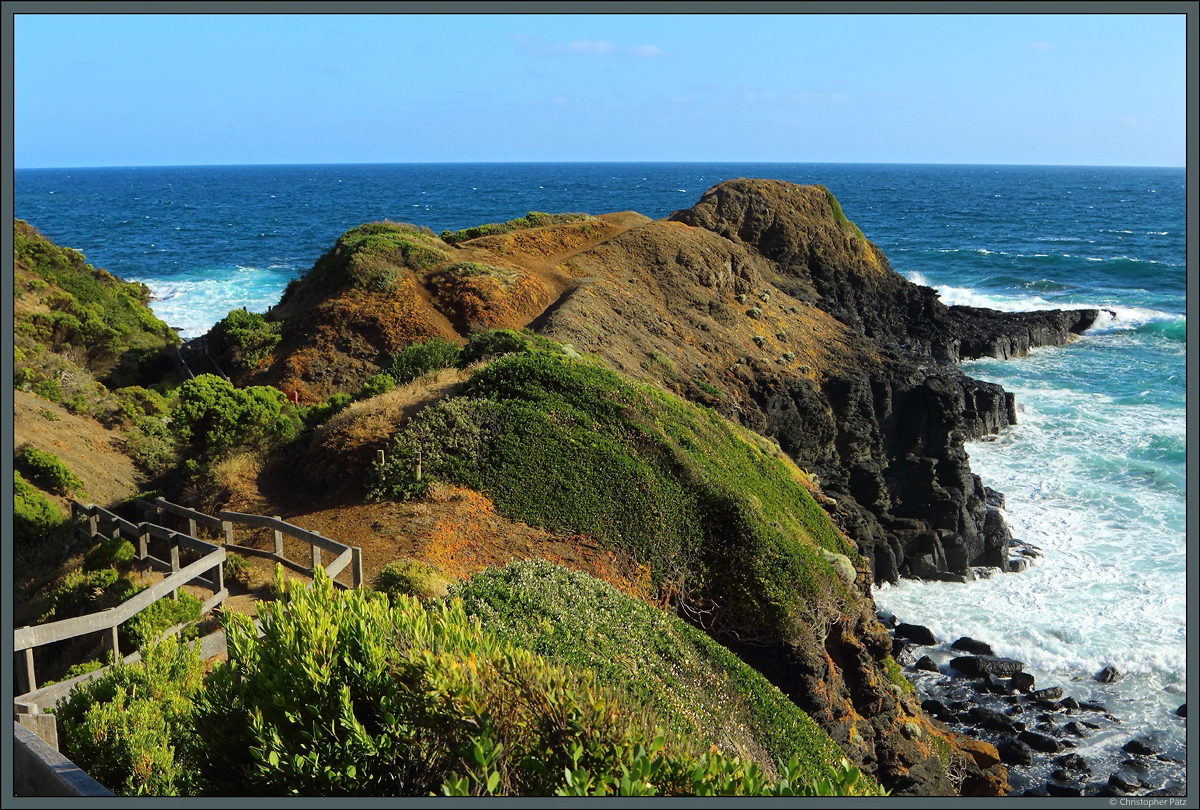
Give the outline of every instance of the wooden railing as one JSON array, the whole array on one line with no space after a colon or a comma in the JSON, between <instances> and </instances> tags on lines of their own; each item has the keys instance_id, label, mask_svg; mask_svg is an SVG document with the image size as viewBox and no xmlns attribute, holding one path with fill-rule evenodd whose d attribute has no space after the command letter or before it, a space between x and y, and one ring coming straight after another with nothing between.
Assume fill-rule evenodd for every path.
<instances>
[{"instance_id":1,"label":"wooden railing","mask_svg":"<svg viewBox=\"0 0 1200 810\"><path fill-rule=\"evenodd\" d=\"M77 524L76 531L91 541L99 537L123 537L136 542L137 557L153 566L170 572L167 577L113 608L96 613L14 630L14 653L24 653L24 673L27 694L38 690L33 651L39 647L92 633L108 631L110 647L116 660L121 658L118 634L119 626L167 595L175 596L183 585L197 585L212 589L213 595L202 604L201 614L220 604L229 594L224 585L223 568L226 552L221 546L150 523L132 523L98 506L73 503L71 505L72 518ZM151 555L149 549L151 538L165 540L168 552L166 560ZM181 564L180 549L188 549L202 556L186 565Z\"/></svg>"},{"instance_id":2,"label":"wooden railing","mask_svg":"<svg viewBox=\"0 0 1200 810\"><path fill-rule=\"evenodd\" d=\"M321 567L338 588L358 587L363 584L363 564L360 548L348 546L317 533L289 524L277 516L271 517L223 510L215 517L171 503L162 499L150 501L139 500L135 502L145 515L153 515L160 524L168 513L187 520L188 533L195 535L201 526L223 535L225 549L274 560L292 569L312 575ZM273 532L273 552L236 544L233 530L235 525L267 529ZM283 541L285 535L310 546L309 560L303 562L290 559L286 556ZM351 581L349 585L335 580L349 566ZM328 565L323 565L322 551L336 555Z\"/></svg>"},{"instance_id":3,"label":"wooden railing","mask_svg":"<svg viewBox=\"0 0 1200 810\"><path fill-rule=\"evenodd\" d=\"M134 501L134 505L148 520L135 524L95 505L70 504L77 534L90 543L99 538L125 537L135 543L139 560L169 575L115 608L70 619L17 629L14 634L14 653L24 653L24 676L26 692L15 699L18 713L36 714L65 697L76 684L98 677L108 667L38 689L33 654L37 647L95 632L110 632L109 643L115 659L130 663L141 658L137 651L122 658L119 647L118 626L160 599L175 594L184 584L210 588L214 595L202 603L202 615L221 603L229 596L223 580L227 549L278 561L288 567L312 576L321 567L338 588L360 587L364 579L361 548L347 546L274 517L223 511L216 517L160 499ZM274 542L273 552L235 544L234 525L272 530ZM224 632L220 630L196 641L203 660L226 651ZM286 557L283 536L292 537L312 548L307 565ZM152 554L151 540L165 540L166 560ZM170 521L168 515L186 521L186 533L161 525ZM224 545L199 539L200 528L208 530L224 540ZM184 566L181 561L181 549L201 555ZM349 567L351 585L335 580ZM323 551L335 555L329 565L323 565Z\"/></svg>"}]
</instances>

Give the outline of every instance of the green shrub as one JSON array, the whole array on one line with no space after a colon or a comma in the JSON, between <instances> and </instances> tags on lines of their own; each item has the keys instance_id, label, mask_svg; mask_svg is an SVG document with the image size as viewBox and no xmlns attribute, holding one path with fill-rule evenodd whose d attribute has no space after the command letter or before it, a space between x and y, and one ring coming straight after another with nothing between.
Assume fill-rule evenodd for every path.
<instances>
[{"instance_id":1,"label":"green shrub","mask_svg":"<svg viewBox=\"0 0 1200 810\"><path fill-rule=\"evenodd\" d=\"M215 354L238 370L247 371L255 369L272 351L281 339L279 323L267 321L262 314L249 312L244 309L237 309L229 312L227 316L215 324L207 335Z\"/></svg>"},{"instance_id":2,"label":"green shrub","mask_svg":"<svg viewBox=\"0 0 1200 810\"><path fill-rule=\"evenodd\" d=\"M35 483L48 491L65 496L76 494L83 496L83 481L67 468L65 464L54 454L39 450L31 446L26 446L16 455L15 464Z\"/></svg>"},{"instance_id":3,"label":"green shrub","mask_svg":"<svg viewBox=\"0 0 1200 810\"><path fill-rule=\"evenodd\" d=\"M127 386L113 391L113 395L116 401L118 414L124 421L133 422L139 418L152 417L163 417L167 415L169 408L167 400L156 391L139 386Z\"/></svg>"},{"instance_id":4,"label":"green shrub","mask_svg":"<svg viewBox=\"0 0 1200 810\"><path fill-rule=\"evenodd\" d=\"M533 345L529 337L513 330L499 329L476 333L472 335L458 357L457 365L464 368L481 360L494 358L505 354L532 351Z\"/></svg>"},{"instance_id":5,"label":"green shrub","mask_svg":"<svg viewBox=\"0 0 1200 810\"><path fill-rule=\"evenodd\" d=\"M104 568L123 568L128 566L136 556L136 550L130 542L120 537L116 537L102 540L85 554L82 567L84 571L94 571Z\"/></svg>"},{"instance_id":6,"label":"green shrub","mask_svg":"<svg viewBox=\"0 0 1200 810\"><path fill-rule=\"evenodd\" d=\"M65 574L48 597L48 611L42 621L59 620L79 616L117 606L137 593L139 589L112 568L104 568L93 571L72 571Z\"/></svg>"},{"instance_id":7,"label":"green shrub","mask_svg":"<svg viewBox=\"0 0 1200 810\"><path fill-rule=\"evenodd\" d=\"M401 595L411 596L421 599L430 599L445 596L450 582L438 568L427 563L411 559L387 563L381 570L375 582L375 589L394 599Z\"/></svg>"},{"instance_id":8,"label":"green shrub","mask_svg":"<svg viewBox=\"0 0 1200 810\"><path fill-rule=\"evenodd\" d=\"M237 582L245 586L250 586L250 564L246 558L234 552L227 551L224 566L224 577Z\"/></svg>"},{"instance_id":9,"label":"green shrub","mask_svg":"<svg viewBox=\"0 0 1200 810\"><path fill-rule=\"evenodd\" d=\"M130 425L123 433L125 451L130 458L152 476L161 475L178 462L176 441L165 418L150 416L134 416Z\"/></svg>"},{"instance_id":10,"label":"green shrub","mask_svg":"<svg viewBox=\"0 0 1200 810\"><path fill-rule=\"evenodd\" d=\"M796 761L795 775L808 782L816 782L838 763L843 754L820 727L766 679L703 632L674 616L623 594L595 578L540 560L528 560L484 571L452 589L452 595L462 600L466 614L477 617L488 631L570 670L594 669L601 681L622 692L631 704L646 706L662 725L703 745L717 745L745 755L764 750L772 762Z\"/></svg>"},{"instance_id":11,"label":"green shrub","mask_svg":"<svg viewBox=\"0 0 1200 810\"><path fill-rule=\"evenodd\" d=\"M268 386L253 386L239 389L220 377L205 374L189 379L180 386L177 403L171 412L171 428L178 441L201 459L211 460L237 448L262 449L294 436L296 425L284 412L285 397L280 391Z\"/></svg>"},{"instance_id":12,"label":"green shrub","mask_svg":"<svg viewBox=\"0 0 1200 810\"><path fill-rule=\"evenodd\" d=\"M331 395L325 403L319 403L308 408L304 413L304 423L311 428L324 422L350 404L353 400L352 394L342 392L338 392Z\"/></svg>"},{"instance_id":13,"label":"green shrub","mask_svg":"<svg viewBox=\"0 0 1200 810\"><path fill-rule=\"evenodd\" d=\"M202 604L199 599L180 589L177 599L165 598L159 599L127 621L119 628L120 640L123 647L139 649L148 643L155 643L167 629L179 624L192 625L200 619ZM195 627L185 627L180 634L181 638L190 638L196 635Z\"/></svg>"},{"instance_id":14,"label":"green shrub","mask_svg":"<svg viewBox=\"0 0 1200 810\"><path fill-rule=\"evenodd\" d=\"M14 472L13 532L15 545L19 547L29 545L40 545L62 534L67 522L60 509L43 494L25 480L18 472Z\"/></svg>"},{"instance_id":15,"label":"green shrub","mask_svg":"<svg viewBox=\"0 0 1200 810\"><path fill-rule=\"evenodd\" d=\"M444 368L450 368L456 365L462 348L456 343L440 338L435 338L431 340L410 345L394 356L386 372L397 384L405 384L429 372Z\"/></svg>"},{"instance_id":16,"label":"green shrub","mask_svg":"<svg viewBox=\"0 0 1200 810\"><path fill-rule=\"evenodd\" d=\"M363 383L358 393L355 398L360 400L369 398L380 395L389 391L394 387L395 383L391 376L387 374L380 373L368 377Z\"/></svg>"},{"instance_id":17,"label":"green shrub","mask_svg":"<svg viewBox=\"0 0 1200 810\"><path fill-rule=\"evenodd\" d=\"M194 700L202 687L202 666L197 654L173 638L142 650L142 660L134 665L116 664L99 677L76 687L55 712L61 750L71 760L117 795L177 796L195 794L197 785L196 757L200 754L196 747L192 719Z\"/></svg>"}]
</instances>

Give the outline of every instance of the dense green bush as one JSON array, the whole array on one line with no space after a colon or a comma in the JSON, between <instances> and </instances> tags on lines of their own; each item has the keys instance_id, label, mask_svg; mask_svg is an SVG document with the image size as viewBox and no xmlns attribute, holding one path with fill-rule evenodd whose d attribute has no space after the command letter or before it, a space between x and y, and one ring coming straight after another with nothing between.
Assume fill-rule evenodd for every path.
<instances>
[{"instance_id":1,"label":"dense green bush","mask_svg":"<svg viewBox=\"0 0 1200 810\"><path fill-rule=\"evenodd\" d=\"M136 555L136 550L130 542L120 537L101 539L94 547L87 552L84 558L82 567L84 571L94 571L105 568L122 568L128 566Z\"/></svg>"},{"instance_id":2,"label":"dense green bush","mask_svg":"<svg viewBox=\"0 0 1200 810\"><path fill-rule=\"evenodd\" d=\"M123 624L119 629L120 641L123 648L139 649L148 643L157 642L164 632L173 626L181 624L189 625L179 632L181 638L193 638L196 634L194 623L200 619L202 604L200 600L185 591L180 590L177 599L165 598L156 601Z\"/></svg>"},{"instance_id":3,"label":"dense green bush","mask_svg":"<svg viewBox=\"0 0 1200 810\"><path fill-rule=\"evenodd\" d=\"M320 257L309 272L301 279L290 283L281 298L281 304L288 301L301 290L331 290L351 286L377 291L385 291L397 283L410 271L423 272L448 259L445 247L429 229L403 223L377 222L358 226L347 231L340 236L332 249Z\"/></svg>"},{"instance_id":4,"label":"dense green bush","mask_svg":"<svg viewBox=\"0 0 1200 810\"><path fill-rule=\"evenodd\" d=\"M116 606L135 595L140 589L124 578L113 568L102 568L94 571L79 570L67 572L48 596L48 611L41 621L54 621L100 611Z\"/></svg>"},{"instance_id":5,"label":"dense green bush","mask_svg":"<svg viewBox=\"0 0 1200 810\"><path fill-rule=\"evenodd\" d=\"M268 386L254 386L238 389L224 379L211 375L200 375L184 382L178 392L179 398L171 413L171 428L178 441L200 458L211 460L237 448L262 449L293 436L297 425L284 413L285 396L280 391Z\"/></svg>"},{"instance_id":6,"label":"dense green bush","mask_svg":"<svg viewBox=\"0 0 1200 810\"><path fill-rule=\"evenodd\" d=\"M320 424L349 405L353 400L353 395L343 392L338 392L331 395L326 402L309 406L304 412L303 420L307 426L312 427Z\"/></svg>"},{"instance_id":7,"label":"dense green bush","mask_svg":"<svg viewBox=\"0 0 1200 810\"><path fill-rule=\"evenodd\" d=\"M41 545L63 533L67 521L59 508L37 489L27 482L19 473L14 471L13 530L15 547Z\"/></svg>"},{"instance_id":8,"label":"dense green bush","mask_svg":"<svg viewBox=\"0 0 1200 810\"><path fill-rule=\"evenodd\" d=\"M410 345L394 356L385 372L398 384L405 384L431 371L456 366L462 347L455 343L441 338L435 338L431 340Z\"/></svg>"},{"instance_id":9,"label":"dense green bush","mask_svg":"<svg viewBox=\"0 0 1200 810\"><path fill-rule=\"evenodd\" d=\"M46 283L59 288L45 297L49 312L36 312L17 320L14 325L17 333L31 336L57 350L72 346L82 349L93 366L109 366L122 354L130 350L157 349L165 345L176 346L180 339L149 309L150 293L145 284L124 282L87 263L81 254L71 249L58 247L42 236L26 222L14 219L14 261Z\"/></svg>"},{"instance_id":10,"label":"dense green bush","mask_svg":"<svg viewBox=\"0 0 1200 810\"><path fill-rule=\"evenodd\" d=\"M143 649L141 662L132 665L116 664L98 678L75 687L68 699L55 711L61 749L66 756L117 795L177 796L195 794L197 786L196 759L199 755L192 718L195 698L202 687L202 666L197 654L173 638Z\"/></svg>"},{"instance_id":11,"label":"dense green bush","mask_svg":"<svg viewBox=\"0 0 1200 810\"><path fill-rule=\"evenodd\" d=\"M457 363L460 367L465 367L481 360L490 359L506 354L531 351L533 347L532 337L513 330L500 329L476 333L471 336L459 356Z\"/></svg>"},{"instance_id":12,"label":"dense green bush","mask_svg":"<svg viewBox=\"0 0 1200 810\"><path fill-rule=\"evenodd\" d=\"M369 376L363 383L355 398L359 400L366 399L383 394L391 390L394 386L394 381L390 375L382 373Z\"/></svg>"},{"instance_id":13,"label":"dense green bush","mask_svg":"<svg viewBox=\"0 0 1200 810\"><path fill-rule=\"evenodd\" d=\"M281 339L279 323L267 321L262 314L249 312L244 309L237 309L229 312L227 316L215 324L208 334L213 352L236 369L247 371L253 370L268 356Z\"/></svg>"},{"instance_id":14,"label":"dense green bush","mask_svg":"<svg viewBox=\"0 0 1200 810\"><path fill-rule=\"evenodd\" d=\"M30 446L25 446L17 454L15 460L16 467L25 473L32 482L45 489L60 495L68 496L73 494L84 496L82 480L76 475L55 455Z\"/></svg>"}]
</instances>

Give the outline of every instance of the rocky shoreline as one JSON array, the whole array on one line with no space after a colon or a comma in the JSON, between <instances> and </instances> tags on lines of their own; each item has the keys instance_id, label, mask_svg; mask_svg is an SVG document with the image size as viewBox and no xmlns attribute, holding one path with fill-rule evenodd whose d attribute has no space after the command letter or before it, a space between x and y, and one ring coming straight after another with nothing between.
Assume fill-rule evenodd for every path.
<instances>
[{"instance_id":1,"label":"rocky shoreline","mask_svg":"<svg viewBox=\"0 0 1200 810\"><path fill-rule=\"evenodd\" d=\"M995 655L989 643L963 636L950 643L939 642L929 627L902 622L882 609L878 615L893 638L893 654L919 695L924 713L952 731L993 744L1006 770L1012 796L1176 797L1186 795L1185 763L1162 752L1152 740L1122 731L1121 720L1100 702L1076 699L1063 685L1038 685L1020 660ZM1113 683L1124 676L1110 665L1096 673L1082 674L1072 679L1073 683L1088 677L1100 683ZM1186 702L1175 712L1186 719Z\"/></svg>"}]
</instances>

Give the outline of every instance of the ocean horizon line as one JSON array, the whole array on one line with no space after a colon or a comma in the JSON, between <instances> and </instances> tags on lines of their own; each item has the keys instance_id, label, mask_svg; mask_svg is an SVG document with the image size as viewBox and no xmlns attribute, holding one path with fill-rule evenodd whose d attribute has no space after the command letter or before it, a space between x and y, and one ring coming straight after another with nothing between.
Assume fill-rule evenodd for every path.
<instances>
[{"instance_id":1,"label":"ocean horizon line","mask_svg":"<svg viewBox=\"0 0 1200 810\"><path fill-rule=\"evenodd\" d=\"M42 171L140 169L258 168L317 168L363 166L566 166L574 165L589 166L603 165L628 166L634 165L677 166L734 166L760 165L781 166L887 166L989 168L1134 169L1186 170L1186 166L1095 164L1025 163L894 162L868 161L841 161L687 160L595 160L529 161L513 160L465 161L385 161L286 163L216 163L170 164L61 166L36 166L14 167L13 172Z\"/></svg>"}]
</instances>

